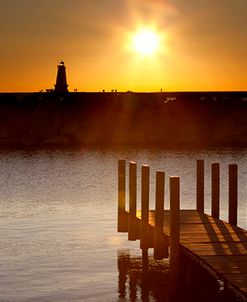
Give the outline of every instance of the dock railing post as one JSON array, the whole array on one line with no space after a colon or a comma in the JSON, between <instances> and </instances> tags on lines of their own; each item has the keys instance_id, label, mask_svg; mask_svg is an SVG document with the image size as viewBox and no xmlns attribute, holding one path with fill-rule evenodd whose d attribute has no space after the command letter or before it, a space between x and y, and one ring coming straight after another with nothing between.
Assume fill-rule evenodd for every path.
<instances>
[{"instance_id":1,"label":"dock railing post","mask_svg":"<svg viewBox=\"0 0 247 302\"><path fill-rule=\"evenodd\" d=\"M212 217L217 218L219 218L220 206L220 167L219 163L213 163L211 167L211 175L212 173L211 182L211 213Z\"/></svg>"},{"instance_id":2,"label":"dock railing post","mask_svg":"<svg viewBox=\"0 0 247 302\"><path fill-rule=\"evenodd\" d=\"M196 187L196 207L197 211L204 213L204 160L197 160L197 168Z\"/></svg>"},{"instance_id":3,"label":"dock railing post","mask_svg":"<svg viewBox=\"0 0 247 302\"><path fill-rule=\"evenodd\" d=\"M180 181L179 177L175 176L171 176L170 179L170 216L171 214L170 223L170 267L171 275L176 275L178 271L178 265L179 265L178 261L179 255L180 233Z\"/></svg>"},{"instance_id":4,"label":"dock railing post","mask_svg":"<svg viewBox=\"0 0 247 302\"><path fill-rule=\"evenodd\" d=\"M168 246L166 246L166 243L164 239L163 229L164 219L164 195L165 177L165 173L162 171L157 171L156 174L156 190L155 211L155 216L154 237L154 259L159 260L168 257Z\"/></svg>"},{"instance_id":5,"label":"dock railing post","mask_svg":"<svg viewBox=\"0 0 247 302\"><path fill-rule=\"evenodd\" d=\"M144 250L148 250L149 246L149 236L148 232L149 222L149 190L150 174L150 170L149 166L145 165L143 165L141 169L141 226L140 243L140 247L144 252Z\"/></svg>"},{"instance_id":6,"label":"dock railing post","mask_svg":"<svg viewBox=\"0 0 247 302\"><path fill-rule=\"evenodd\" d=\"M128 240L137 240L140 234L139 226L137 222L136 212L137 206L137 164L134 162L130 162L129 165L129 210L128 231Z\"/></svg>"},{"instance_id":7,"label":"dock railing post","mask_svg":"<svg viewBox=\"0 0 247 302\"><path fill-rule=\"evenodd\" d=\"M125 175L126 171L126 161L124 160L119 160L118 163L118 228L117 226L118 232L127 232L128 230L128 218L127 214L125 210L126 196L126 191L125 193L126 187Z\"/></svg>"},{"instance_id":8,"label":"dock railing post","mask_svg":"<svg viewBox=\"0 0 247 302\"><path fill-rule=\"evenodd\" d=\"M233 225L237 226L237 218L238 198L238 168L237 164L232 164L230 165L229 166L229 223Z\"/></svg>"}]
</instances>

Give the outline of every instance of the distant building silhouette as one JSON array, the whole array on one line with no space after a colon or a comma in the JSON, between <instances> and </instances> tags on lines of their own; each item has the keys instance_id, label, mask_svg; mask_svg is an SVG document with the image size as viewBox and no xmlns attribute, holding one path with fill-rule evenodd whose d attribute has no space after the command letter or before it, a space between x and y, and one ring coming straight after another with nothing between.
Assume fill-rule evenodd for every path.
<instances>
[{"instance_id":1,"label":"distant building silhouette","mask_svg":"<svg viewBox=\"0 0 247 302\"><path fill-rule=\"evenodd\" d=\"M55 92L68 92L68 88L66 76L66 69L63 61L62 60L58 66L57 66L58 68L56 81L55 88Z\"/></svg>"}]
</instances>

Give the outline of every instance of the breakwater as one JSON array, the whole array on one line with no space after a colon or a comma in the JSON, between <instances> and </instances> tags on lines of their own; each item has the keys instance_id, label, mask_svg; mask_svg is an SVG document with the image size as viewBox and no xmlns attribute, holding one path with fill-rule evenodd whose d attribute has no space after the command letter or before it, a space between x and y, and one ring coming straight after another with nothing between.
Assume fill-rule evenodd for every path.
<instances>
[{"instance_id":1,"label":"breakwater","mask_svg":"<svg viewBox=\"0 0 247 302\"><path fill-rule=\"evenodd\" d=\"M246 122L247 108L247 92L179 92L137 93L130 92L120 93L116 92L108 93L80 93L76 92L59 94L54 92L48 93L42 92L38 93L0 93L0 147L23 147L36 146L40 147L59 146L66 147L86 145L117 146L142 146L181 147L191 148L196 147L247 147L247 126Z\"/></svg>"}]
</instances>

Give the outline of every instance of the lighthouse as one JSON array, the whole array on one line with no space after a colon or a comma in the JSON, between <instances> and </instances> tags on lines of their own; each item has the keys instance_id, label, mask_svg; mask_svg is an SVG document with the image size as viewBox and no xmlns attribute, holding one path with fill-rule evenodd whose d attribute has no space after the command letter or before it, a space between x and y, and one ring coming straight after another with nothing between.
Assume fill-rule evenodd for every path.
<instances>
[{"instance_id":1,"label":"lighthouse","mask_svg":"<svg viewBox=\"0 0 247 302\"><path fill-rule=\"evenodd\" d=\"M68 92L68 88L66 76L66 68L64 64L64 61L61 61L57 67L58 68L57 73L57 75L55 87L55 92Z\"/></svg>"}]
</instances>

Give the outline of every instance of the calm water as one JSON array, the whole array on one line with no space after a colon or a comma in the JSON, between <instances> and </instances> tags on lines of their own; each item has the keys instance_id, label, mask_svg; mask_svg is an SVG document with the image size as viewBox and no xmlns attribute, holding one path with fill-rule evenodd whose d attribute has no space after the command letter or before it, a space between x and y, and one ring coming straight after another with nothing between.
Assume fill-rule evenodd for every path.
<instances>
[{"instance_id":1,"label":"calm water","mask_svg":"<svg viewBox=\"0 0 247 302\"><path fill-rule=\"evenodd\" d=\"M239 226L247 228L246 186L247 174L247 150L233 151L228 150L222 151L188 152L150 150L114 151L83 150L79 151L56 151L52 151L0 153L0 301L159 301L160 295L166 297L168 290L164 284L168 284L166 263L153 263L150 270L151 278L154 282L147 282L142 277L140 254L137 242L128 242L126 234L117 234L116 229L117 175L117 159L136 160L138 164L150 164L152 176L156 170L164 170L167 175L179 175L181 179L181 202L183 208L195 208L195 159L204 159L208 176L213 162L221 162L221 217L227 220L227 175L228 163L239 163ZM210 213L210 178L206 176L206 211ZM151 199L154 195L154 179L151 181ZM161 278L162 273L164 285L159 286ZM166 196L166 208L168 201L167 191Z\"/></svg>"}]
</instances>

